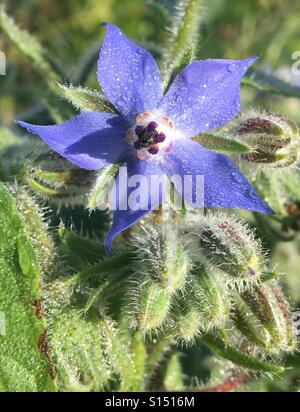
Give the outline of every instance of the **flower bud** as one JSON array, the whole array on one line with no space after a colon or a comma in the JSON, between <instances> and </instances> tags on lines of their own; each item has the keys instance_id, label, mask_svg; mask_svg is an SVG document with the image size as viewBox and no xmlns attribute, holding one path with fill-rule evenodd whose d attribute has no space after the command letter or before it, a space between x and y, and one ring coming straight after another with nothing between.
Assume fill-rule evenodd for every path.
<instances>
[{"instance_id":1,"label":"flower bud","mask_svg":"<svg viewBox=\"0 0 300 412\"><path fill-rule=\"evenodd\" d=\"M64 204L82 204L94 180L94 172L88 171L80 168L72 164L54 152L48 152L40 155L33 160L26 163L21 173L23 179L32 191L39 196L51 202L59 205Z\"/></svg>"},{"instance_id":2,"label":"flower bud","mask_svg":"<svg viewBox=\"0 0 300 412\"><path fill-rule=\"evenodd\" d=\"M226 273L230 285L235 286L241 290L259 282L261 274L265 271L265 260L260 242L254 236L254 234L248 226L240 221L235 217L222 214L211 215L206 216L202 223L198 227L194 228L191 234L194 260L205 263L214 270L217 268Z\"/></svg>"},{"instance_id":3,"label":"flower bud","mask_svg":"<svg viewBox=\"0 0 300 412\"><path fill-rule=\"evenodd\" d=\"M212 272L208 272L203 268L195 273L194 293L195 301L201 320L201 330L206 332L213 328L220 328L225 325L229 318L231 304L228 292L228 288L226 282L222 273Z\"/></svg>"},{"instance_id":4,"label":"flower bud","mask_svg":"<svg viewBox=\"0 0 300 412\"><path fill-rule=\"evenodd\" d=\"M192 293L189 297L187 296L177 302L173 315L176 333L176 337L178 341L187 344L193 343L196 336L200 334L202 323L202 317L197 305L194 301Z\"/></svg>"},{"instance_id":5,"label":"flower bud","mask_svg":"<svg viewBox=\"0 0 300 412\"><path fill-rule=\"evenodd\" d=\"M299 155L300 144L299 131L296 124L281 114L273 114L265 112L260 113L250 112L241 116L237 123L233 132L239 140L245 143L254 149L250 153L244 154L240 158L252 163L268 165L274 167L286 167L295 164Z\"/></svg>"},{"instance_id":6,"label":"flower bud","mask_svg":"<svg viewBox=\"0 0 300 412\"><path fill-rule=\"evenodd\" d=\"M131 294L129 298L131 308L129 311L130 315L130 322L133 328L137 327L144 333L156 331L163 326L169 315L171 303L171 296L169 292L161 287L157 282L148 280L141 283L138 287L138 291L131 291ZM130 299L132 296L134 300Z\"/></svg>"},{"instance_id":7,"label":"flower bud","mask_svg":"<svg viewBox=\"0 0 300 412\"><path fill-rule=\"evenodd\" d=\"M198 269L194 269L190 282L186 290L182 291L180 295L176 296L176 300L174 304L174 310L172 310L172 319L177 340L185 344L191 344L196 337L214 328L220 328L224 326L229 319L230 309L230 300L228 294L228 289L226 283L222 281L222 277L215 274L209 273L203 268Z\"/></svg>"},{"instance_id":8,"label":"flower bud","mask_svg":"<svg viewBox=\"0 0 300 412\"><path fill-rule=\"evenodd\" d=\"M172 223L163 224L150 226L150 225L145 226L139 234L134 237L133 243L134 251L136 258L133 267L135 274L139 277L143 274L148 278L157 281L162 288L172 294L178 290L184 288L190 267L189 259L181 236Z\"/></svg>"},{"instance_id":9,"label":"flower bud","mask_svg":"<svg viewBox=\"0 0 300 412\"><path fill-rule=\"evenodd\" d=\"M296 341L295 330L292 313L281 289L276 280L261 286L254 287L250 290L244 291L241 295L242 300L237 300L235 304L235 323L237 327L248 339L269 352L274 353L281 351L294 351L296 348Z\"/></svg>"}]
</instances>

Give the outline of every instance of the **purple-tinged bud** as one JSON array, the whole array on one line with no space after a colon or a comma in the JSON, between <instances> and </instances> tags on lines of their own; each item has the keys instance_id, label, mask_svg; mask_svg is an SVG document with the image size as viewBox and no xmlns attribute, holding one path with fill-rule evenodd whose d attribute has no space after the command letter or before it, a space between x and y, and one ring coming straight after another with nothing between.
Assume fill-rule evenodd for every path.
<instances>
[{"instance_id":1,"label":"purple-tinged bud","mask_svg":"<svg viewBox=\"0 0 300 412\"><path fill-rule=\"evenodd\" d=\"M236 302L236 314L235 323L239 330L251 341L267 350L268 352L277 353L280 351L295 351L297 344L293 316L288 303L280 287L275 280L252 288L240 294L241 300Z\"/></svg>"},{"instance_id":2,"label":"purple-tinged bud","mask_svg":"<svg viewBox=\"0 0 300 412\"><path fill-rule=\"evenodd\" d=\"M222 271L227 274L230 284L236 286L240 291L251 286L260 282L260 277L265 269L265 259L260 242L255 237L253 232L246 224L235 217L221 214L207 215L200 224L194 226L190 231L191 243L194 259L211 267Z\"/></svg>"},{"instance_id":3,"label":"purple-tinged bud","mask_svg":"<svg viewBox=\"0 0 300 412\"><path fill-rule=\"evenodd\" d=\"M235 126L232 131L239 140L245 143L253 149L250 153L243 154L241 157L245 161L257 164L268 165L274 167L287 167L295 164L298 158L300 147L300 142L299 131L297 125L286 117L280 114L276 114L265 112L256 112L252 111L242 115L237 121Z\"/></svg>"}]
</instances>

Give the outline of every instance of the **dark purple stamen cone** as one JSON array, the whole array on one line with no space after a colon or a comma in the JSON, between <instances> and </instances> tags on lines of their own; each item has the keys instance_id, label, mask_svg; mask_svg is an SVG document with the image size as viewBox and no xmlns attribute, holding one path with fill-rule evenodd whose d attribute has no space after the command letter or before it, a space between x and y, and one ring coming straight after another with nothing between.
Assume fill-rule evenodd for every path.
<instances>
[{"instance_id":1,"label":"dark purple stamen cone","mask_svg":"<svg viewBox=\"0 0 300 412\"><path fill-rule=\"evenodd\" d=\"M164 133L159 133L156 137L155 135L155 140L154 138L155 143L159 143L163 142L166 138L166 137Z\"/></svg>"},{"instance_id":2,"label":"dark purple stamen cone","mask_svg":"<svg viewBox=\"0 0 300 412\"><path fill-rule=\"evenodd\" d=\"M154 146L155 147L151 147L148 151L150 154L154 155L158 153L159 152L159 148L158 148Z\"/></svg>"},{"instance_id":3,"label":"dark purple stamen cone","mask_svg":"<svg viewBox=\"0 0 300 412\"><path fill-rule=\"evenodd\" d=\"M139 141L135 141L137 142L134 142L134 147L137 151L138 150L142 147L141 146Z\"/></svg>"},{"instance_id":4,"label":"dark purple stamen cone","mask_svg":"<svg viewBox=\"0 0 300 412\"><path fill-rule=\"evenodd\" d=\"M136 125L135 132L138 137L141 137L143 135L144 131L145 130L143 126L138 125L137 127Z\"/></svg>"},{"instance_id":5,"label":"dark purple stamen cone","mask_svg":"<svg viewBox=\"0 0 300 412\"><path fill-rule=\"evenodd\" d=\"M147 133L148 132L151 132L155 130L158 126L158 124L156 122L152 121L151 121L146 128Z\"/></svg>"}]
</instances>

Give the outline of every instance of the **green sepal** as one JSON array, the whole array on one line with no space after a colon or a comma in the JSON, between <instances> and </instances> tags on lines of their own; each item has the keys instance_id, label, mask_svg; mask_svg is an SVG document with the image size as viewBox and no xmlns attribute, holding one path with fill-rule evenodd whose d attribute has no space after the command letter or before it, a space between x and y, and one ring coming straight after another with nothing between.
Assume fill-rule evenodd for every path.
<instances>
[{"instance_id":1,"label":"green sepal","mask_svg":"<svg viewBox=\"0 0 300 412\"><path fill-rule=\"evenodd\" d=\"M236 139L233 139L215 134L209 133L205 133L192 138L192 140L209 149L215 151L225 153L250 153L253 149L249 146L243 143Z\"/></svg>"},{"instance_id":2,"label":"green sepal","mask_svg":"<svg viewBox=\"0 0 300 412\"><path fill-rule=\"evenodd\" d=\"M201 338L201 341L210 349L214 352L237 365L250 370L258 372L271 373L275 373L275 374L283 372L286 368L282 365L265 361L263 360L247 354L232 346L227 345L223 340L212 334L207 334Z\"/></svg>"},{"instance_id":3,"label":"green sepal","mask_svg":"<svg viewBox=\"0 0 300 412\"><path fill-rule=\"evenodd\" d=\"M90 111L95 112L101 112L116 113L116 110L105 97L105 96L98 92L92 90L88 88L84 88L79 86L76 87L72 85L66 86L68 85L57 84L60 88L62 97L70 103L78 110L82 112Z\"/></svg>"}]
</instances>

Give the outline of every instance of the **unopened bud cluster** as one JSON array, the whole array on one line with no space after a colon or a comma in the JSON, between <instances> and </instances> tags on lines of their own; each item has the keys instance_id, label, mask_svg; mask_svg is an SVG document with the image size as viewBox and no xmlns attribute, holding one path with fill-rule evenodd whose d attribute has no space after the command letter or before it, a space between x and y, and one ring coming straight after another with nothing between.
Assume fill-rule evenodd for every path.
<instances>
[{"instance_id":1,"label":"unopened bud cluster","mask_svg":"<svg viewBox=\"0 0 300 412\"><path fill-rule=\"evenodd\" d=\"M192 227L184 226L175 227L169 223L146 227L135 238L132 244L132 249L137 258L133 269L134 275L128 285L127 300L127 308L131 326L138 329L144 334L168 334L181 343L190 344L198 337L219 331L233 330L233 344L239 346L242 342L259 352L275 354L296 348L295 329L290 308L279 285L274 280L265 282L264 276L267 270L267 260L261 245L250 228L235 217L231 217L223 214L208 214Z\"/></svg>"}]
</instances>

